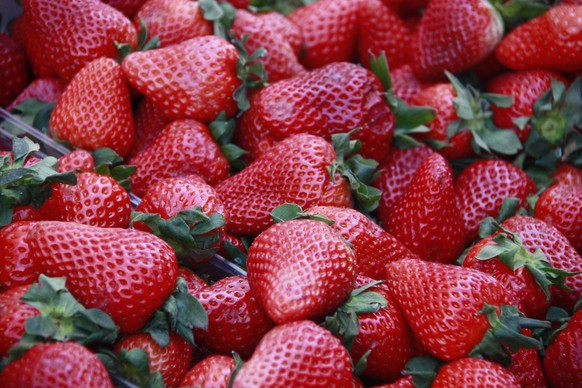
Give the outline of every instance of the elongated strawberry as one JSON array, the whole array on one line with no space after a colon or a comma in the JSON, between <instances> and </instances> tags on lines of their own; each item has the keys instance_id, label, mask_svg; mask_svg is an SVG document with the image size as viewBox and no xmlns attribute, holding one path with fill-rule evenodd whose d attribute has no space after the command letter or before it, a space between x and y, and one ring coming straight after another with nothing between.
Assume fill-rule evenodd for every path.
<instances>
[{"instance_id":1,"label":"elongated strawberry","mask_svg":"<svg viewBox=\"0 0 582 388\"><path fill-rule=\"evenodd\" d=\"M6 107L24 90L29 80L29 74L27 57L23 47L8 35L0 33L0 79L2 79L3 85L0 95L0 107Z\"/></svg>"},{"instance_id":2,"label":"elongated strawberry","mask_svg":"<svg viewBox=\"0 0 582 388\"><path fill-rule=\"evenodd\" d=\"M190 39L179 44L159 49L132 53L123 60L122 68L132 86L149 98L163 111L164 115L173 118L191 118L207 123L213 121L222 110L230 117L236 112L237 106L233 96L234 91L241 84L236 74L237 50L226 40L213 36L204 36Z\"/></svg>"},{"instance_id":3,"label":"elongated strawberry","mask_svg":"<svg viewBox=\"0 0 582 388\"><path fill-rule=\"evenodd\" d=\"M559 333L551 344L547 348L543 361L544 367L544 371L550 386L575 388L582 379L582 367L579 362L582 351L582 321L582 310L578 310L572 317L568 323L566 329Z\"/></svg>"},{"instance_id":4,"label":"elongated strawberry","mask_svg":"<svg viewBox=\"0 0 582 388\"><path fill-rule=\"evenodd\" d=\"M5 358L8 354L10 349L19 342L25 331L25 323L28 318L41 314L36 308L22 301L21 298L28 290L31 282L29 284L15 287L0 293L0 315L3 317L0 320L0 357Z\"/></svg>"},{"instance_id":5,"label":"elongated strawberry","mask_svg":"<svg viewBox=\"0 0 582 388\"><path fill-rule=\"evenodd\" d=\"M557 71L570 72L575 72L582 69L582 31L579 27L582 16L582 5L568 5L564 4L553 7L546 13L516 28L505 37L496 50L496 55L500 62L509 67L516 70L543 68Z\"/></svg>"},{"instance_id":6,"label":"elongated strawberry","mask_svg":"<svg viewBox=\"0 0 582 388\"><path fill-rule=\"evenodd\" d=\"M180 387L198 386L205 387L228 388L229 381L235 366L234 358L221 355L211 355L198 363L187 372L180 384Z\"/></svg>"},{"instance_id":7,"label":"elongated strawberry","mask_svg":"<svg viewBox=\"0 0 582 388\"><path fill-rule=\"evenodd\" d=\"M440 369L433 383L432 387L439 388L450 388L455 387L459 388L468 386L484 384L486 382L487 385L493 387L508 387L517 388L521 386L513 374L494 362L470 357L459 359L454 361Z\"/></svg>"},{"instance_id":8,"label":"elongated strawberry","mask_svg":"<svg viewBox=\"0 0 582 388\"><path fill-rule=\"evenodd\" d=\"M92 151L104 147L109 147L122 156L127 155L130 151L134 141L135 132L128 86L120 66L113 59L101 58L90 63L80 71L65 89L53 111L49 122L52 135L69 142L73 146Z\"/></svg>"},{"instance_id":9,"label":"elongated strawberry","mask_svg":"<svg viewBox=\"0 0 582 388\"><path fill-rule=\"evenodd\" d=\"M40 274L40 268L29 256L30 250L26 238L34 223L27 221L18 221L0 229L0 290L4 291L15 287L29 284L36 280Z\"/></svg>"},{"instance_id":10,"label":"elongated strawberry","mask_svg":"<svg viewBox=\"0 0 582 388\"><path fill-rule=\"evenodd\" d=\"M251 386L264 387L308 386L312 385L347 387L352 386L352 369L348 352L330 332L309 321L297 321L275 327L263 337L253 355L236 376L233 383L234 388Z\"/></svg>"}]
</instances>

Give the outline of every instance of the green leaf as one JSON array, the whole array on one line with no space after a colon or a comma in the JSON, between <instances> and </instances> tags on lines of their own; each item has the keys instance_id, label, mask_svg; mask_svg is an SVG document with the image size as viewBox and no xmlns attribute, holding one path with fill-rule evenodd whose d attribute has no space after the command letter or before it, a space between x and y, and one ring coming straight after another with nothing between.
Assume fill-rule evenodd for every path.
<instances>
[{"instance_id":1,"label":"green leaf","mask_svg":"<svg viewBox=\"0 0 582 388\"><path fill-rule=\"evenodd\" d=\"M519 199L514 197L508 197L503 200L499 215L497 219L498 223L502 223L503 222L515 214L519 206Z\"/></svg>"},{"instance_id":2,"label":"green leaf","mask_svg":"<svg viewBox=\"0 0 582 388\"><path fill-rule=\"evenodd\" d=\"M130 350L122 349L118 355L109 350L103 349L99 350L96 354L106 367L112 379L116 386L125 387L134 387L136 386L148 388L164 388L163 378L160 373L151 371L147 354L142 348L134 348Z\"/></svg>"},{"instance_id":3,"label":"green leaf","mask_svg":"<svg viewBox=\"0 0 582 388\"><path fill-rule=\"evenodd\" d=\"M273 218L274 223L278 223L290 220L297 219L303 212L302 208L295 204L287 203L282 205L278 206L272 210L271 214L272 220Z\"/></svg>"},{"instance_id":4,"label":"green leaf","mask_svg":"<svg viewBox=\"0 0 582 388\"><path fill-rule=\"evenodd\" d=\"M498 153L505 155L514 155L522 149L522 144L515 132L511 130L502 130L498 129L496 130L483 132L482 136L484 141L490 149Z\"/></svg>"},{"instance_id":5,"label":"green leaf","mask_svg":"<svg viewBox=\"0 0 582 388\"><path fill-rule=\"evenodd\" d=\"M483 93L479 95L481 96L481 98L491 102L495 105L499 107L506 108L511 107L513 104L514 100L513 96L497 94L489 93Z\"/></svg>"},{"instance_id":6,"label":"green leaf","mask_svg":"<svg viewBox=\"0 0 582 388\"><path fill-rule=\"evenodd\" d=\"M407 362L402 374L406 376L412 376L413 383L416 388L430 388L434 379L438 372L438 370L446 363L431 356L420 356L412 359Z\"/></svg>"},{"instance_id":7,"label":"green leaf","mask_svg":"<svg viewBox=\"0 0 582 388\"><path fill-rule=\"evenodd\" d=\"M383 85L386 91L392 90L392 84L391 77L389 71L389 67L385 52L383 50L377 58L371 53L370 58L369 65L370 63L370 68L375 75L379 78Z\"/></svg>"}]
</instances>

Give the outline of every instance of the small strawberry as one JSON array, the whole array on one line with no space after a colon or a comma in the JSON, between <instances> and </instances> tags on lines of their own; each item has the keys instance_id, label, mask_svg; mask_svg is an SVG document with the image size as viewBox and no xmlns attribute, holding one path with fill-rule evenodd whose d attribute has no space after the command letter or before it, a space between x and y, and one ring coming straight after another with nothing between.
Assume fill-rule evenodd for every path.
<instances>
[{"instance_id":1,"label":"small strawberry","mask_svg":"<svg viewBox=\"0 0 582 388\"><path fill-rule=\"evenodd\" d=\"M547 379L550 386L555 387L565 387L572 388L577 387L582 379L582 366L580 363L580 356L582 353L582 310L578 310L572 317L563 331L559 332L552 343L548 346L543 360L544 370Z\"/></svg>"},{"instance_id":2,"label":"small strawberry","mask_svg":"<svg viewBox=\"0 0 582 388\"><path fill-rule=\"evenodd\" d=\"M25 88L29 81L29 73L27 57L23 47L8 35L0 33L0 78L3 84L0 94L0 107L7 107Z\"/></svg>"},{"instance_id":3,"label":"small strawberry","mask_svg":"<svg viewBox=\"0 0 582 388\"><path fill-rule=\"evenodd\" d=\"M496 363L489 361L471 357L467 357L453 361L440 369L433 383L432 387L437 388L458 388L486 384L491 387L504 387L519 388L521 385L513 374Z\"/></svg>"},{"instance_id":4,"label":"small strawberry","mask_svg":"<svg viewBox=\"0 0 582 388\"><path fill-rule=\"evenodd\" d=\"M198 363L186 373L179 387L189 387L194 386L222 388L228 388L229 382L235 366L234 358L221 355L211 355Z\"/></svg>"},{"instance_id":5,"label":"small strawberry","mask_svg":"<svg viewBox=\"0 0 582 388\"><path fill-rule=\"evenodd\" d=\"M66 88L66 83L58 78L53 78L48 77L44 78L38 78L32 81L6 108L9 112L16 107L27 100L32 99L36 99L43 102L56 103Z\"/></svg>"},{"instance_id":6,"label":"small strawberry","mask_svg":"<svg viewBox=\"0 0 582 388\"><path fill-rule=\"evenodd\" d=\"M511 354L512 359L508 369L515 377L521 386L535 388L537 387L542 388L548 386L544 375L542 363L538 352L534 349L521 349ZM522 333L530 337L532 332L528 329L523 329Z\"/></svg>"},{"instance_id":7,"label":"small strawberry","mask_svg":"<svg viewBox=\"0 0 582 388\"><path fill-rule=\"evenodd\" d=\"M92 154L87 151L83 150L75 150L67 154L60 157L58 162L59 164L59 172L90 172L94 171L95 167L95 162Z\"/></svg>"},{"instance_id":8,"label":"small strawberry","mask_svg":"<svg viewBox=\"0 0 582 388\"><path fill-rule=\"evenodd\" d=\"M0 230L0 291L7 290L17 286L27 285L35 281L40 274L40 268L30 257L30 250L27 241L27 235L35 223L23 220L19 222L14 222Z\"/></svg>"},{"instance_id":9,"label":"small strawberry","mask_svg":"<svg viewBox=\"0 0 582 388\"><path fill-rule=\"evenodd\" d=\"M36 308L20 300L22 296L29 290L31 281L29 284L15 287L0 293L0 323L0 358L8 356L10 349L19 342L25 331L25 323L28 318L41 314Z\"/></svg>"}]
</instances>

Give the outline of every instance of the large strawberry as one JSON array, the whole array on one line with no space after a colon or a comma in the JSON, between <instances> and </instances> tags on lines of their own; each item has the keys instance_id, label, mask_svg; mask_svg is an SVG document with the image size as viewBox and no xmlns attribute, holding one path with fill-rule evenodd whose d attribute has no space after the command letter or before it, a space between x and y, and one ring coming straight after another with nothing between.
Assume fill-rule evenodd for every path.
<instances>
[{"instance_id":1,"label":"large strawberry","mask_svg":"<svg viewBox=\"0 0 582 388\"><path fill-rule=\"evenodd\" d=\"M513 69L518 70L544 68L557 71L574 72L582 70L582 31L579 27L582 19L582 5L568 5L564 4L553 7L546 13L516 28L505 37L496 50L496 55L500 62Z\"/></svg>"},{"instance_id":2,"label":"large strawberry","mask_svg":"<svg viewBox=\"0 0 582 388\"><path fill-rule=\"evenodd\" d=\"M580 358L582 354L582 310L578 310L571 318L565 330L557 334L554 341L547 347L545 356L543 361L544 367L544 371L549 383L553 387L565 387L572 388L577 387L582 379L582 366L580 363Z\"/></svg>"},{"instance_id":3,"label":"large strawberry","mask_svg":"<svg viewBox=\"0 0 582 388\"><path fill-rule=\"evenodd\" d=\"M221 355L211 355L198 363L186 373L179 387L188 387L195 386L206 387L227 388L232 374L235 367L235 362L233 358Z\"/></svg>"},{"instance_id":4,"label":"large strawberry","mask_svg":"<svg viewBox=\"0 0 582 388\"><path fill-rule=\"evenodd\" d=\"M31 259L29 255L30 252L27 241L27 235L34 224L25 220L20 222L14 222L0 230L0 291L6 290L18 286L26 285L31 283L37 279L40 272L39 267Z\"/></svg>"},{"instance_id":5,"label":"large strawberry","mask_svg":"<svg viewBox=\"0 0 582 388\"><path fill-rule=\"evenodd\" d=\"M433 383L432 387L437 388L458 388L472 386L478 386L482 384L487 384L487 386L496 387L519 388L521 385L513 374L494 362L471 357L459 359L454 361L440 369Z\"/></svg>"},{"instance_id":6,"label":"large strawberry","mask_svg":"<svg viewBox=\"0 0 582 388\"><path fill-rule=\"evenodd\" d=\"M16 41L6 34L0 33L0 78L3 84L0 94L0 107L6 107L24 90L29 80L29 76L28 63L25 51Z\"/></svg>"},{"instance_id":7,"label":"large strawberry","mask_svg":"<svg viewBox=\"0 0 582 388\"><path fill-rule=\"evenodd\" d=\"M125 58L122 64L123 70L132 86L149 98L163 111L164 115L173 118L192 118L208 123L214 120L222 110L230 117L236 112L237 106L233 94L241 82L237 77L236 66L239 55L235 47L225 40L214 35L193 38L173 46L152 50L132 53Z\"/></svg>"},{"instance_id":8,"label":"large strawberry","mask_svg":"<svg viewBox=\"0 0 582 388\"><path fill-rule=\"evenodd\" d=\"M100 58L88 64L75 76L61 96L51 115L49 123L52 135L68 142L73 146L89 150L94 150L104 147L109 147L122 156L128 155L134 142L135 131L128 86L120 66L113 59L105 58Z\"/></svg>"},{"instance_id":9,"label":"large strawberry","mask_svg":"<svg viewBox=\"0 0 582 388\"><path fill-rule=\"evenodd\" d=\"M421 78L431 79L436 78L444 78L444 70L454 73L458 73L469 69L487 57L495 48L502 38L504 29L499 13L485 0L463 0L452 3L446 0L433 0L429 3L415 32L412 42L411 64L416 74Z\"/></svg>"}]
</instances>

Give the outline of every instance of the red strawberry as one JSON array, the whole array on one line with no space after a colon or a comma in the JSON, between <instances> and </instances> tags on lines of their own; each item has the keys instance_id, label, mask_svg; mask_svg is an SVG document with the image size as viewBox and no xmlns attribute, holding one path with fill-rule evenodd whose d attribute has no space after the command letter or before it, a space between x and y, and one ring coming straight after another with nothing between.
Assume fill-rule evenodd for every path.
<instances>
[{"instance_id":1,"label":"red strawberry","mask_svg":"<svg viewBox=\"0 0 582 388\"><path fill-rule=\"evenodd\" d=\"M232 94L241 83L236 74L236 64L239 57L236 48L224 39L214 36L205 36L191 39L175 45L159 49L132 53L124 59L122 64L123 70L132 86L149 98L163 111L164 115L173 118L192 118L208 123L214 120L222 110L230 117L236 112L237 106Z\"/></svg>"},{"instance_id":2,"label":"red strawberry","mask_svg":"<svg viewBox=\"0 0 582 388\"><path fill-rule=\"evenodd\" d=\"M303 36L306 54L301 60L307 68L312 69L336 62L348 61L352 58L357 36L358 9L360 1L348 0L321 0L300 8L290 14L289 19L299 27Z\"/></svg>"},{"instance_id":3,"label":"red strawberry","mask_svg":"<svg viewBox=\"0 0 582 388\"><path fill-rule=\"evenodd\" d=\"M155 36L159 37L160 47L164 47L179 43L192 38L201 36L212 35L213 31L211 23L203 18L203 14L197 2L186 0L149 0L140 8L133 20L135 27L139 32L140 26L140 20L142 20L146 27L150 38Z\"/></svg>"},{"instance_id":4,"label":"red strawberry","mask_svg":"<svg viewBox=\"0 0 582 388\"><path fill-rule=\"evenodd\" d=\"M160 372L166 387L177 387L187 370L190 364L192 356L192 348L188 342L180 336L174 333L170 333L170 342L166 347L162 347L155 342L149 334L143 333L126 336L114 345L114 350L117 354L123 349L128 351L135 348L140 348L144 350L148 357L151 370Z\"/></svg>"},{"instance_id":5,"label":"red strawberry","mask_svg":"<svg viewBox=\"0 0 582 388\"><path fill-rule=\"evenodd\" d=\"M554 180L554 184L582 185L582 169L576 167L570 164L566 163L559 163L555 172L551 176Z\"/></svg>"},{"instance_id":6,"label":"red strawberry","mask_svg":"<svg viewBox=\"0 0 582 388\"><path fill-rule=\"evenodd\" d=\"M404 193L395 204L385 225L385 229L412 251L425 260L446 263L450 263L457 258L462 251L465 243L465 229L461 213L458 207L453 185L453 173L447 161L441 155L435 154L426 158L418 169Z\"/></svg>"},{"instance_id":7,"label":"red strawberry","mask_svg":"<svg viewBox=\"0 0 582 388\"><path fill-rule=\"evenodd\" d=\"M22 358L12 362L5 367L0 374L0 380L8 387L15 387L32 388L41 383L43 387L52 388L61 387L65 388L84 387L92 387L113 388L107 370L98 357L86 348L73 342L60 342L62 343L39 344L27 351Z\"/></svg>"},{"instance_id":8,"label":"red strawberry","mask_svg":"<svg viewBox=\"0 0 582 388\"><path fill-rule=\"evenodd\" d=\"M14 40L6 34L0 33L0 78L2 81L2 89L0 89L0 107L6 107L23 91L28 83L29 79L28 61L24 49Z\"/></svg>"},{"instance_id":9,"label":"red strawberry","mask_svg":"<svg viewBox=\"0 0 582 388\"><path fill-rule=\"evenodd\" d=\"M25 101L32 98L46 102L56 103L66 88L66 83L57 78L38 78L34 80L5 108L10 111L15 107Z\"/></svg>"},{"instance_id":10,"label":"red strawberry","mask_svg":"<svg viewBox=\"0 0 582 388\"><path fill-rule=\"evenodd\" d=\"M406 377L403 377L394 382L394 383L375 386L372 388L415 388L415 386L413 383L411 375Z\"/></svg>"},{"instance_id":11,"label":"red strawberry","mask_svg":"<svg viewBox=\"0 0 582 388\"><path fill-rule=\"evenodd\" d=\"M137 44L137 33L130 21L120 12L98 0L65 0L55 3L51 0L25 0L23 4L23 10L32 33L38 37L42 37L38 49L46 49L45 60L49 61L53 71L66 80L70 80L87 64L101 57L117 58L119 53L115 43L127 43L134 49ZM36 43L31 42L29 50L33 50Z\"/></svg>"},{"instance_id":12,"label":"red strawberry","mask_svg":"<svg viewBox=\"0 0 582 388\"><path fill-rule=\"evenodd\" d=\"M349 294L353 288L356 274L355 269L355 257L340 235L323 222L305 219L282 222L271 227L257 237L252 244L248 252L247 265L249 283L256 296L270 317L278 324L305 319L315 319L322 318L337 308Z\"/></svg>"},{"instance_id":13,"label":"red strawberry","mask_svg":"<svg viewBox=\"0 0 582 388\"><path fill-rule=\"evenodd\" d=\"M0 357L7 357L10 349L19 342L25 331L25 323L28 318L38 315L40 312L34 307L26 303L21 301L21 297L28 291L30 285L22 285L0 293Z\"/></svg>"},{"instance_id":14,"label":"red strawberry","mask_svg":"<svg viewBox=\"0 0 582 388\"><path fill-rule=\"evenodd\" d=\"M534 216L553 226L561 232L578 252L582 252L582 185L578 185L556 184L544 191L540 196L535 207Z\"/></svg>"},{"instance_id":15,"label":"red strawberry","mask_svg":"<svg viewBox=\"0 0 582 388\"><path fill-rule=\"evenodd\" d=\"M330 332L309 321L298 321L277 326L264 336L253 355L235 377L233 388L238 388L251 386L272 387L303 386L352 387L352 369L348 352Z\"/></svg>"},{"instance_id":16,"label":"red strawberry","mask_svg":"<svg viewBox=\"0 0 582 388\"><path fill-rule=\"evenodd\" d=\"M222 155L218 146L205 125L195 120L177 120L164 127L150 145L129 159L128 164L137 166L137 171L132 177L132 185L134 192L138 195L142 195L146 192L148 187L163 179L173 177L183 177L194 174L199 175L210 184L215 184L223 180L228 176L230 167L226 158Z\"/></svg>"},{"instance_id":17,"label":"red strawberry","mask_svg":"<svg viewBox=\"0 0 582 388\"><path fill-rule=\"evenodd\" d=\"M39 222L29 232L29 243L32 260L41 263L41 271L48 276L66 276L69 290L86 308L99 308L110 315L123 333L132 333L144 326L173 290L177 277L177 262L175 254L169 246L157 237L145 232L115 228L102 228L67 222Z\"/></svg>"},{"instance_id":18,"label":"red strawberry","mask_svg":"<svg viewBox=\"0 0 582 388\"><path fill-rule=\"evenodd\" d=\"M481 386L485 384L490 387L504 387L519 388L521 385L513 374L494 362L470 357L454 360L440 369L433 383L432 387L437 388L458 388L472 386Z\"/></svg>"},{"instance_id":19,"label":"red strawberry","mask_svg":"<svg viewBox=\"0 0 582 388\"><path fill-rule=\"evenodd\" d=\"M7 290L17 286L27 285L35 281L40 274L39 266L30 258L30 250L26 238L34 223L25 221L14 222L0 230L0 291Z\"/></svg>"},{"instance_id":20,"label":"red strawberry","mask_svg":"<svg viewBox=\"0 0 582 388\"><path fill-rule=\"evenodd\" d=\"M515 377L521 385L522 387L541 388L548 386L544 376L542 363L536 349L520 349L520 350L511 354L512 358L511 363L508 369ZM531 331L525 328L522 332L531 337Z\"/></svg>"},{"instance_id":21,"label":"red strawberry","mask_svg":"<svg viewBox=\"0 0 582 388\"><path fill-rule=\"evenodd\" d=\"M443 78L445 69L455 74L466 71L487 57L495 48L503 36L503 25L500 16L486 0L463 0L452 3L446 0L431 0L428 5L416 30L412 42L412 66L418 77L426 79Z\"/></svg>"},{"instance_id":22,"label":"red strawberry","mask_svg":"<svg viewBox=\"0 0 582 388\"><path fill-rule=\"evenodd\" d=\"M165 117L160 109L148 98L144 98L139 105L135 115L135 127L136 132L135 141L132 151L133 156L151 144L156 137L165 126L169 124L171 120Z\"/></svg>"},{"instance_id":23,"label":"red strawberry","mask_svg":"<svg viewBox=\"0 0 582 388\"><path fill-rule=\"evenodd\" d=\"M15 19L11 29L12 35L16 41L25 47L27 56L31 66L33 74L39 78L46 77L59 77L53 66L54 58L54 54L50 49L50 39L46 36L40 36L35 33L31 27L30 23L25 13L23 13Z\"/></svg>"},{"instance_id":24,"label":"red strawberry","mask_svg":"<svg viewBox=\"0 0 582 388\"><path fill-rule=\"evenodd\" d=\"M496 55L500 62L509 67L516 70L543 68L557 71L574 72L582 70L582 30L580 26L582 22L582 5L557 5L544 14L516 28L505 37L496 50Z\"/></svg>"},{"instance_id":25,"label":"red strawberry","mask_svg":"<svg viewBox=\"0 0 582 388\"><path fill-rule=\"evenodd\" d=\"M334 222L331 228L340 234L350 244L356 260L356 270L358 274L376 279L384 279L385 271L385 265L389 262L404 258L419 258L409 250L405 246L363 214L353 209L328 206L316 206L306 210L307 214L320 214Z\"/></svg>"},{"instance_id":26,"label":"red strawberry","mask_svg":"<svg viewBox=\"0 0 582 388\"><path fill-rule=\"evenodd\" d=\"M178 276L185 280L188 288L188 293L192 295L197 291L207 286L208 286L207 282L188 268L183 266L179 266L178 271Z\"/></svg>"},{"instance_id":27,"label":"red strawberry","mask_svg":"<svg viewBox=\"0 0 582 388\"><path fill-rule=\"evenodd\" d=\"M249 286L248 278L240 276L229 276L209 286L197 291L195 295L208 314L208 330L196 329L195 334L196 342L214 353L229 355L234 351L242 357L247 358L251 356L256 346L262 338L274 325Z\"/></svg>"},{"instance_id":28,"label":"red strawberry","mask_svg":"<svg viewBox=\"0 0 582 388\"><path fill-rule=\"evenodd\" d=\"M489 216L496 218L499 214L503 200L511 197L519 199L519 207L527 207L527 197L536 193L536 183L521 169L505 161L497 159L481 159L464 169L458 177L455 186L455 191L467 233L467 240L472 241L477 238L479 226L482 220Z\"/></svg>"},{"instance_id":29,"label":"red strawberry","mask_svg":"<svg viewBox=\"0 0 582 388\"><path fill-rule=\"evenodd\" d=\"M392 87L395 95L409 105L413 104L414 98L423 90L433 85L434 83L430 81L425 81L418 78L414 75L411 65L403 65L390 71L392 82Z\"/></svg>"},{"instance_id":30,"label":"red strawberry","mask_svg":"<svg viewBox=\"0 0 582 388\"><path fill-rule=\"evenodd\" d=\"M101 0L106 3L120 11L129 18L132 18L137 12L144 4L148 0Z\"/></svg>"},{"instance_id":31,"label":"red strawberry","mask_svg":"<svg viewBox=\"0 0 582 388\"><path fill-rule=\"evenodd\" d=\"M544 372L551 387L563 387L574 388L578 386L582 380L582 367L580 360L582 353L582 310L578 310L572 317L568 323L567 328L558 334L554 341L547 347L543 362L544 366Z\"/></svg>"},{"instance_id":32,"label":"red strawberry","mask_svg":"<svg viewBox=\"0 0 582 388\"><path fill-rule=\"evenodd\" d=\"M81 171L86 172L90 172L94 171L95 166L93 156L88 152L84 150L75 150L67 154L60 157L58 162L59 164L59 172L65 172L70 171L74 172Z\"/></svg>"},{"instance_id":33,"label":"red strawberry","mask_svg":"<svg viewBox=\"0 0 582 388\"><path fill-rule=\"evenodd\" d=\"M195 365L195 366L188 371L180 384L180 387L189 387L194 386L218 388L228 388L229 381L235 366L234 358L221 355L211 355Z\"/></svg>"},{"instance_id":34,"label":"red strawberry","mask_svg":"<svg viewBox=\"0 0 582 388\"><path fill-rule=\"evenodd\" d=\"M303 49L303 37L300 30L297 25L292 22L285 16L278 12L268 12L264 13L260 13L256 14L268 28L274 31L282 37L292 48L296 56L299 57Z\"/></svg>"},{"instance_id":35,"label":"red strawberry","mask_svg":"<svg viewBox=\"0 0 582 388\"><path fill-rule=\"evenodd\" d=\"M62 140L68 141L72 146L92 151L104 147L109 147L122 156L127 155L133 146L135 132L128 86L119 65L113 59L101 58L90 63L79 72L66 88L51 115L50 124L51 134Z\"/></svg>"}]
</instances>

